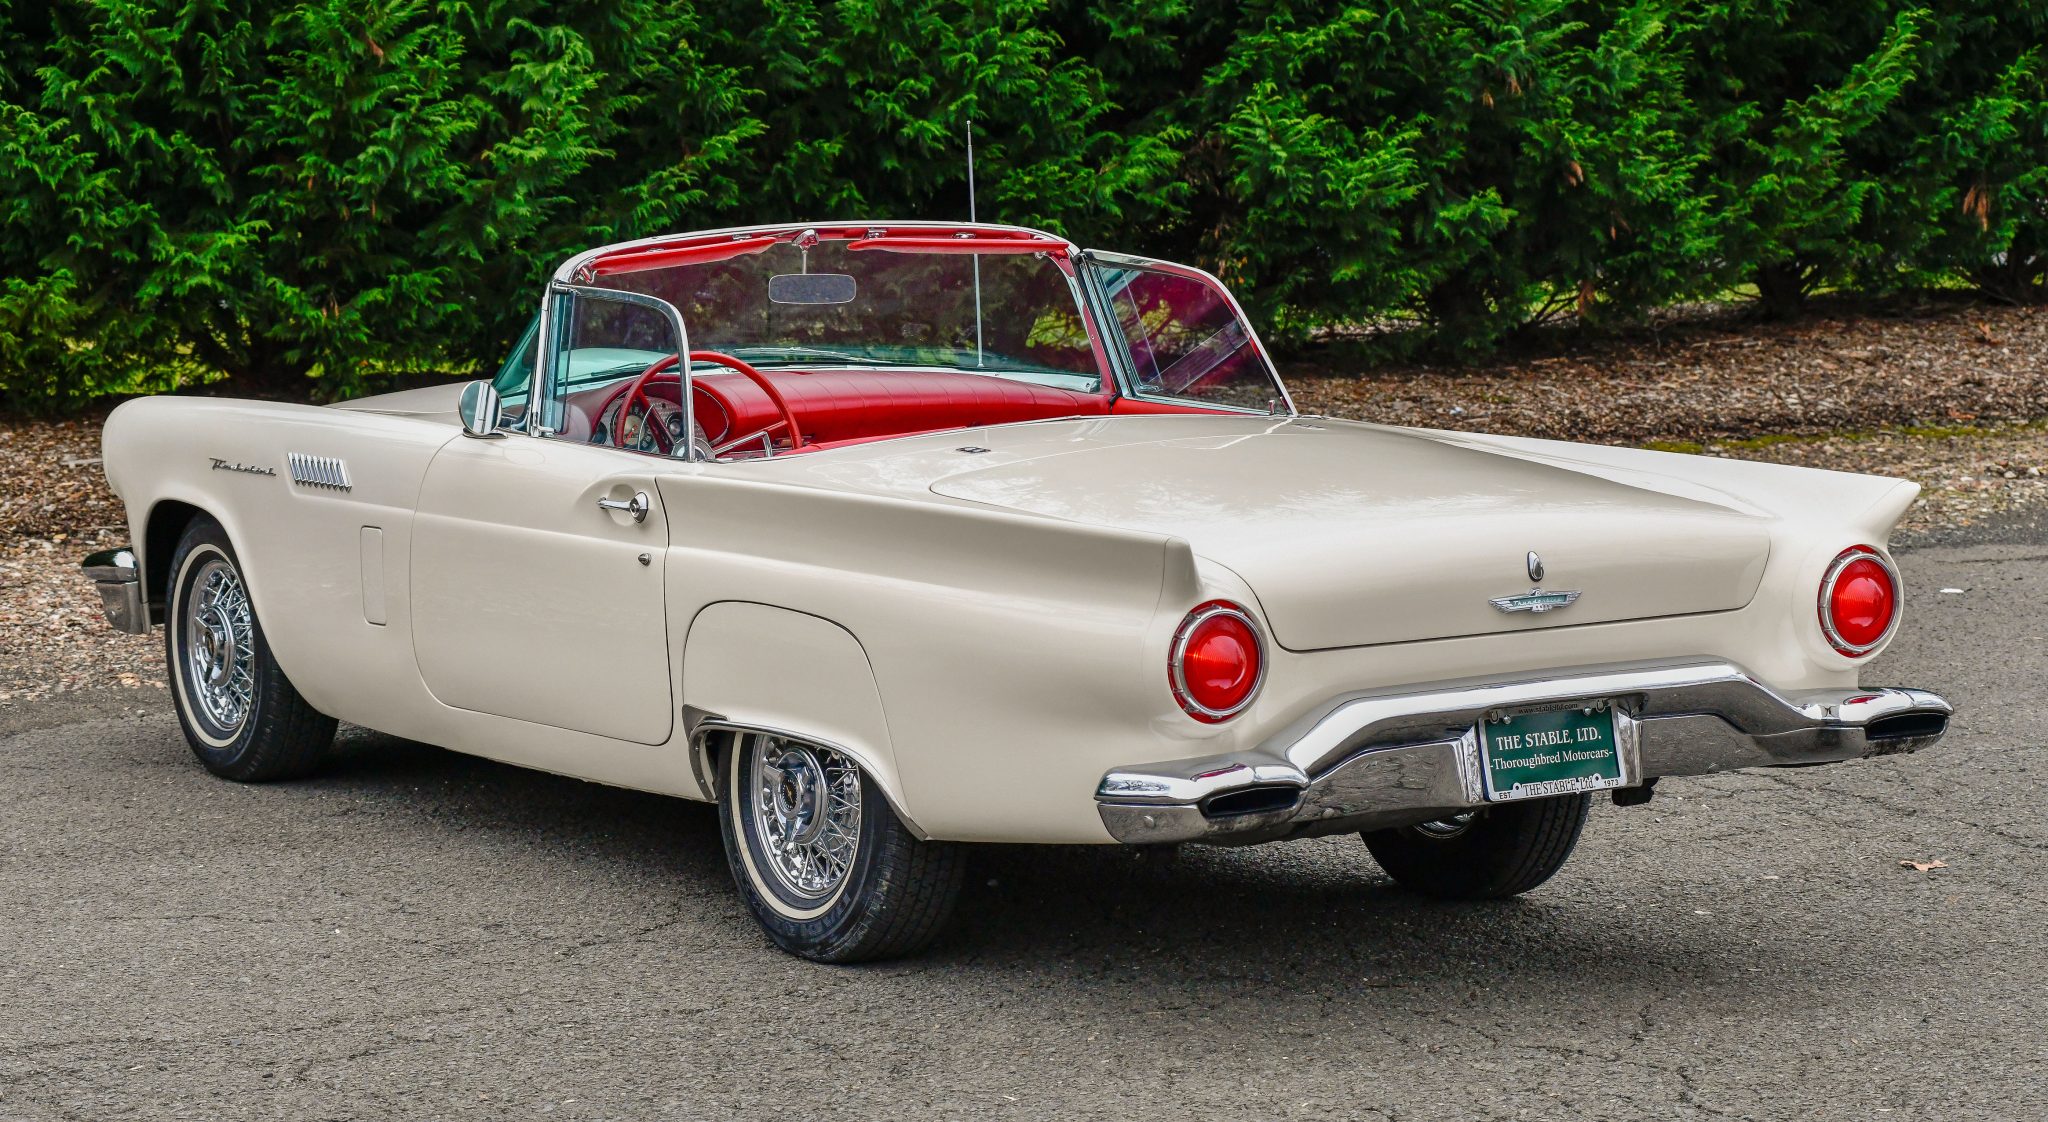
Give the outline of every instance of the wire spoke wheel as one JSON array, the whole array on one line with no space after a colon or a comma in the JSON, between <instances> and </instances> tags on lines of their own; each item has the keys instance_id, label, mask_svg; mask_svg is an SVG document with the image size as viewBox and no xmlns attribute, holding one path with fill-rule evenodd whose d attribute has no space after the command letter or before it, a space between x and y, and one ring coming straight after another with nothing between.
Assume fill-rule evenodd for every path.
<instances>
[{"instance_id":1,"label":"wire spoke wheel","mask_svg":"<svg viewBox=\"0 0 2048 1122\"><path fill-rule=\"evenodd\" d=\"M752 807L751 822L768 869L784 889L805 900L821 900L837 892L851 871L859 845L862 815L862 794L859 768L843 755L826 748L777 737L757 736L751 738Z\"/></svg>"},{"instance_id":2,"label":"wire spoke wheel","mask_svg":"<svg viewBox=\"0 0 2048 1122\"><path fill-rule=\"evenodd\" d=\"M240 782L259 782L300 777L317 769L329 755L336 722L309 705L274 658L237 555L218 521L200 514L188 522L170 559L164 614L165 663L181 729L200 763L216 776Z\"/></svg>"},{"instance_id":3,"label":"wire spoke wheel","mask_svg":"<svg viewBox=\"0 0 2048 1122\"><path fill-rule=\"evenodd\" d=\"M222 735L233 735L247 719L255 699L255 647L252 615L247 591L235 569L223 557L206 560L193 580L181 622L186 636L184 668L191 698L209 723Z\"/></svg>"},{"instance_id":4,"label":"wire spoke wheel","mask_svg":"<svg viewBox=\"0 0 2048 1122\"><path fill-rule=\"evenodd\" d=\"M872 775L848 751L771 730L737 730L712 743L724 778L719 790L721 834L734 880L766 934L782 949L815 961L845 963L901 956L922 948L938 935L958 896L964 868L958 845L916 838Z\"/></svg>"}]
</instances>

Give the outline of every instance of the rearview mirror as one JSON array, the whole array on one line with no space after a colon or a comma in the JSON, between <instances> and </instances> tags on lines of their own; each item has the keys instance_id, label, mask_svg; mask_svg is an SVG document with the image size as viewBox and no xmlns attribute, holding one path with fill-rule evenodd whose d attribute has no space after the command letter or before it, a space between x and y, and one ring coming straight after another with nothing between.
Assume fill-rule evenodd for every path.
<instances>
[{"instance_id":1,"label":"rearview mirror","mask_svg":"<svg viewBox=\"0 0 2048 1122\"><path fill-rule=\"evenodd\" d=\"M768 298L773 304L828 305L849 303L855 299L857 288L854 276L845 274L775 274L768 280Z\"/></svg>"},{"instance_id":2,"label":"rearview mirror","mask_svg":"<svg viewBox=\"0 0 2048 1122\"><path fill-rule=\"evenodd\" d=\"M488 438L500 435L498 428L501 415L501 397L490 381L473 381L462 388L457 410L465 435L478 438Z\"/></svg>"}]
</instances>

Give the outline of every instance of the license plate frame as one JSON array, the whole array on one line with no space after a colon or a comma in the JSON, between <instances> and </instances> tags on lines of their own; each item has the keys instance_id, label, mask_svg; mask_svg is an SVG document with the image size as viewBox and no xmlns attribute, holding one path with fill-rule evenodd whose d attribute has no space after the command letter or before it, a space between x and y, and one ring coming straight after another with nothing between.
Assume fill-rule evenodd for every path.
<instances>
[{"instance_id":1,"label":"license plate frame","mask_svg":"<svg viewBox=\"0 0 2048 1122\"><path fill-rule=\"evenodd\" d=\"M1485 714L1475 729L1479 770L1486 802L1498 803L1620 788L1632 785L1630 744L1633 731L1629 717L1608 700L1591 700Z\"/></svg>"}]
</instances>

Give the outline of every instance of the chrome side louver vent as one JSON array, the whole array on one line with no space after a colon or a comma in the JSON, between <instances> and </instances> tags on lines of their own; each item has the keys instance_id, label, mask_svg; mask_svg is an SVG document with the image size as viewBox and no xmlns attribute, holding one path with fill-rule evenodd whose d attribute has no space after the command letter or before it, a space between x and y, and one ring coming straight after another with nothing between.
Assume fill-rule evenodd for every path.
<instances>
[{"instance_id":1,"label":"chrome side louver vent","mask_svg":"<svg viewBox=\"0 0 2048 1122\"><path fill-rule=\"evenodd\" d=\"M314 456L290 452L288 456L290 474L294 482L304 485L346 491L352 487L344 461L337 458Z\"/></svg>"}]
</instances>

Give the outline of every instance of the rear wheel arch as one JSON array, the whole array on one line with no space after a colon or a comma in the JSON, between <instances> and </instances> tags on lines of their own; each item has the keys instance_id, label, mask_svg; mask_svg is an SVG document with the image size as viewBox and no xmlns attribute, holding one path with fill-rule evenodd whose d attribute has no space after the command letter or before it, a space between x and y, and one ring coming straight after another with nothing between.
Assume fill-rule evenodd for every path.
<instances>
[{"instance_id":1,"label":"rear wheel arch","mask_svg":"<svg viewBox=\"0 0 2048 1122\"><path fill-rule=\"evenodd\" d=\"M748 601L718 601L702 607L692 620L684 641L681 694L689 729L693 770L707 797L716 798L715 778L735 732L765 732L805 741L849 755L873 779L908 827L922 837L913 808L905 805L880 689L864 647L850 630L826 618L770 604Z\"/></svg>"}]
</instances>

